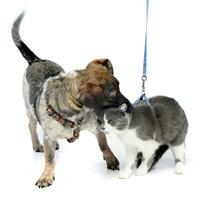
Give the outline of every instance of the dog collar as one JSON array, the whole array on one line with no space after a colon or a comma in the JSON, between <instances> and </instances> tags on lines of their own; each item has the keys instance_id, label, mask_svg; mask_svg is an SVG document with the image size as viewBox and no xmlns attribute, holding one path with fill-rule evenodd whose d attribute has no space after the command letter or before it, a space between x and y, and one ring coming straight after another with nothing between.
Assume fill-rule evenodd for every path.
<instances>
[{"instance_id":1,"label":"dog collar","mask_svg":"<svg viewBox=\"0 0 200 200\"><path fill-rule=\"evenodd\" d=\"M53 118L53 119L57 121L64 126L73 129L73 137L69 139L66 140L69 142L74 142L77 138L78 140L79 136L80 128L79 130L80 122L78 123L78 127L75 127L75 123L74 122L67 119L62 116L55 111L51 105L48 105L46 110L48 115Z\"/></svg>"}]
</instances>

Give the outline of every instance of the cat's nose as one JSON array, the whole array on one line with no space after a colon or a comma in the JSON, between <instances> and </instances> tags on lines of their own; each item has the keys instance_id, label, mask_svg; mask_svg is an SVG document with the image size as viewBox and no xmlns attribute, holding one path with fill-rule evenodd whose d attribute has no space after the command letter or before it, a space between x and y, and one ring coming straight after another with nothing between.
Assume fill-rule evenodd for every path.
<instances>
[{"instance_id":1,"label":"cat's nose","mask_svg":"<svg viewBox=\"0 0 200 200\"><path fill-rule=\"evenodd\" d=\"M104 121L99 118L97 120L98 126L99 126L101 130L105 130L104 124L105 125Z\"/></svg>"},{"instance_id":2,"label":"cat's nose","mask_svg":"<svg viewBox=\"0 0 200 200\"><path fill-rule=\"evenodd\" d=\"M100 126L101 130L105 130L105 127L101 127Z\"/></svg>"}]
</instances>

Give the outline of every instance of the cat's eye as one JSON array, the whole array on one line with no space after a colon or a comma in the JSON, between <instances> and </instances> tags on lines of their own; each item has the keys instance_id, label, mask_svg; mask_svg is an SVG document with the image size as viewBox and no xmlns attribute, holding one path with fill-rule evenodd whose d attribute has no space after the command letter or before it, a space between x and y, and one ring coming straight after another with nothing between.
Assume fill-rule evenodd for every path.
<instances>
[{"instance_id":1,"label":"cat's eye","mask_svg":"<svg viewBox=\"0 0 200 200\"><path fill-rule=\"evenodd\" d=\"M125 117L125 113L123 112L122 111L122 116Z\"/></svg>"}]
</instances>

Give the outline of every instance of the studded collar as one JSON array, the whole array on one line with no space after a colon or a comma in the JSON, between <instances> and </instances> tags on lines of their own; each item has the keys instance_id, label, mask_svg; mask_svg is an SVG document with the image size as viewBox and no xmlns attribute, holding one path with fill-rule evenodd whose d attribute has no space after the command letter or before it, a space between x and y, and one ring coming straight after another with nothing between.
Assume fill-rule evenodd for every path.
<instances>
[{"instance_id":1,"label":"studded collar","mask_svg":"<svg viewBox=\"0 0 200 200\"><path fill-rule=\"evenodd\" d=\"M65 127L68 127L72 129L73 133L73 137L69 139L66 140L71 143L72 142L73 142L77 139L79 138L79 134L80 130L79 127L81 123L80 121L78 124L78 128L75 123L75 122L69 120L65 118L55 111L51 105L47 105L47 107L46 111L48 115Z\"/></svg>"}]
</instances>

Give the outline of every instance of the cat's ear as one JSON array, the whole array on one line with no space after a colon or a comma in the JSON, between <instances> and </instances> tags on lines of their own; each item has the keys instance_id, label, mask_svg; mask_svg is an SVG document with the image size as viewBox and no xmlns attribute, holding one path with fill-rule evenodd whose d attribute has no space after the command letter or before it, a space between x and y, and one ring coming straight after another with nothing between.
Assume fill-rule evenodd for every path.
<instances>
[{"instance_id":1,"label":"cat's ear","mask_svg":"<svg viewBox=\"0 0 200 200\"><path fill-rule=\"evenodd\" d=\"M123 104L119 106L119 108L121 111L126 112L128 107L127 108L127 104L125 103L124 103Z\"/></svg>"}]
</instances>

